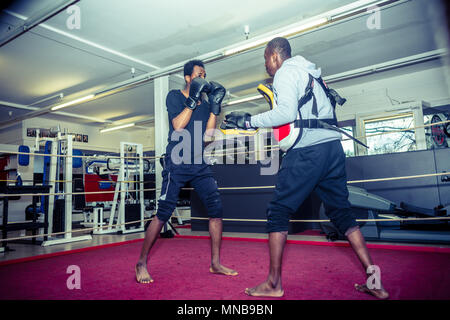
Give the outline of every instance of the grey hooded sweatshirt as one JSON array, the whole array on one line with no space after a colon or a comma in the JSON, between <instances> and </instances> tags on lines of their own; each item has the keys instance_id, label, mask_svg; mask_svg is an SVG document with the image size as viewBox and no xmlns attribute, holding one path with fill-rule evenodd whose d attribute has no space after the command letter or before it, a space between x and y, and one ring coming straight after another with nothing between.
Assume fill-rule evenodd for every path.
<instances>
[{"instance_id":1,"label":"grey hooded sweatshirt","mask_svg":"<svg viewBox=\"0 0 450 320\"><path fill-rule=\"evenodd\" d=\"M309 79L309 73L315 78L321 77L321 68L316 68L315 64L307 60L301 56L294 56L284 61L282 65L275 75L273 83L274 93L274 97L277 107L272 110L251 117L251 125L258 128L265 127L274 127L293 122L296 120L298 111L298 102L305 92ZM304 128L301 140L292 148L304 147L341 139L341 133L327 129L314 129ZM320 84L315 81L313 92L316 98L318 111L320 119L327 118L333 118L333 109L331 104ZM312 113L313 100L311 98L301 109L301 115L302 119L314 119L316 118Z\"/></svg>"}]
</instances>

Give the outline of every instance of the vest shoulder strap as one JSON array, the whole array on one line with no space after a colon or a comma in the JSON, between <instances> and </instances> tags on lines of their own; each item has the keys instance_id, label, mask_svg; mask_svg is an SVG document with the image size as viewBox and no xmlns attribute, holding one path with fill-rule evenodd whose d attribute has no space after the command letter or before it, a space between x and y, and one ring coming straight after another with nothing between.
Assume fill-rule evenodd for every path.
<instances>
[{"instance_id":1,"label":"vest shoulder strap","mask_svg":"<svg viewBox=\"0 0 450 320\"><path fill-rule=\"evenodd\" d=\"M330 102L332 106L333 114L334 119L336 119L335 109L336 101L330 91L331 91L321 77L315 78L309 73L309 78L308 83L305 89L305 94L299 99L298 106L298 111L300 114L300 110L311 98L313 99L312 114L318 119L318 110L316 98L313 92L314 84L314 79L319 83ZM345 99L344 100L345 103Z\"/></svg>"}]
</instances>

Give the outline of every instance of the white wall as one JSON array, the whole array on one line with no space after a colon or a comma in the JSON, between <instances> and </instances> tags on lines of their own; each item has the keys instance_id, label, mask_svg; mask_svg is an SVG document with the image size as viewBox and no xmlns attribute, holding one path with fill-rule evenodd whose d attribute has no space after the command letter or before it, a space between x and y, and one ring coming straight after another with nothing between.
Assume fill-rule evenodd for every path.
<instances>
[{"instance_id":1,"label":"white wall","mask_svg":"<svg viewBox=\"0 0 450 320\"><path fill-rule=\"evenodd\" d=\"M100 127L80 124L73 122L66 122L43 118L33 118L22 121L22 132L24 144L34 144L35 139L26 136L26 128L56 128L60 126L62 132L67 131L67 132L78 133L88 135L88 143L73 141L73 149L91 150L110 152L119 152L119 145L121 141L141 143L144 145L144 151L153 146L152 135L153 137L152 130L138 129L126 129L108 132L106 133L100 133Z\"/></svg>"},{"instance_id":2,"label":"white wall","mask_svg":"<svg viewBox=\"0 0 450 320\"><path fill-rule=\"evenodd\" d=\"M22 144L22 138L23 140L22 131L22 123L18 123L13 126L6 128L0 130L0 144L7 144L18 145Z\"/></svg>"},{"instance_id":3,"label":"white wall","mask_svg":"<svg viewBox=\"0 0 450 320\"><path fill-rule=\"evenodd\" d=\"M155 135L154 125L152 125L152 127L146 130L142 129L137 129L132 132L130 132L129 136L130 141L128 142L133 142L142 144L143 146L144 151L153 151L155 148L155 144L154 133Z\"/></svg>"},{"instance_id":4,"label":"white wall","mask_svg":"<svg viewBox=\"0 0 450 320\"><path fill-rule=\"evenodd\" d=\"M345 97L348 101L342 106L338 106L336 110L337 116L339 121L355 119L357 115L361 115L373 113L392 111L399 108L405 108L405 104L421 101L430 101L450 98L450 89L446 77L446 69L437 61L419 64L394 70L383 72L376 74L330 84L330 87L337 89L341 96Z\"/></svg>"}]
</instances>

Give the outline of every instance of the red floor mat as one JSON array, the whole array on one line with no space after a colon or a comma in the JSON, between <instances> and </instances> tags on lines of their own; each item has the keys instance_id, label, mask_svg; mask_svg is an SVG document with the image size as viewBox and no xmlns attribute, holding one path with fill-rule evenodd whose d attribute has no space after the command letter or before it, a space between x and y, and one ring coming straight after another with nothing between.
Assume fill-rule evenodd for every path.
<instances>
[{"instance_id":1,"label":"red floor mat","mask_svg":"<svg viewBox=\"0 0 450 320\"><path fill-rule=\"evenodd\" d=\"M244 294L244 288L256 285L266 278L268 267L268 251L267 242L259 241L236 241L224 240L222 244L222 263L238 271L240 275L233 277L209 274L208 270L210 259L210 244L208 239L200 238L159 239L155 245L149 264L154 283L146 285L135 283L134 265L137 259L142 245L142 241L134 241L120 245L56 256L38 260L0 266L0 299L157 299L198 300L221 299L234 300L255 299ZM363 271L351 248L338 246L321 246L292 243L286 245L283 267L283 283L285 295L282 299L294 300L313 299L374 299L370 296L357 292L353 287L354 283L360 283L365 280ZM370 249L374 262L380 266L383 284L390 293L392 299L450 299L450 278L447 274L450 269L450 254L446 252L425 252L385 249ZM70 275L65 272L70 265L78 265L81 271L81 289L68 290L66 282Z\"/></svg>"}]
</instances>

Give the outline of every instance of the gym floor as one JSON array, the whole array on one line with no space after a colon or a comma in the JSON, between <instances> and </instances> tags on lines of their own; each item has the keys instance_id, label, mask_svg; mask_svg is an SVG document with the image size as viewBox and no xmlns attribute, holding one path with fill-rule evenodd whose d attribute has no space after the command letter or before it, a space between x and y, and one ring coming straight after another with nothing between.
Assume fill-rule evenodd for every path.
<instances>
[{"instance_id":1,"label":"gym floor","mask_svg":"<svg viewBox=\"0 0 450 320\"><path fill-rule=\"evenodd\" d=\"M138 233L118 234L92 235L92 240L88 241L81 241L43 247L39 245L29 243L29 244L13 242L8 243L8 247L13 250L0 253L0 262L25 258L58 252L67 251L121 242L138 239L143 239L145 235L144 232L136 232ZM288 240L310 241L323 242L329 242L326 237L317 230L310 230L297 234L289 234ZM379 245L427 247L450 248L450 245L439 244L407 243L384 242L376 241L367 241L368 244ZM189 222L185 222L183 226L178 226L175 218L172 223L181 236L209 236L208 232L204 231L191 231ZM261 239L267 239L267 234L263 233L247 233L223 232L223 237ZM19 233L9 232L8 239L19 235ZM138 257L139 252L136 252L136 260ZM341 242L344 243L347 241L336 241L337 243ZM77 233L78 236L84 233Z\"/></svg>"},{"instance_id":2,"label":"gym floor","mask_svg":"<svg viewBox=\"0 0 450 320\"><path fill-rule=\"evenodd\" d=\"M250 300L271 298L251 297L244 293L244 288L256 284L267 276L268 260L267 234L223 232L221 263L239 272L239 276L231 277L217 276L207 271L210 261L210 244L208 232L192 231L187 221L180 227L173 218L173 225L180 234L170 239L159 239L153 248L149 265L155 280L150 286L136 283L134 267L141 249L144 232L107 235L93 235L91 241L82 241L44 247L31 244L7 243L12 250L0 254L0 300ZM371 300L375 297L356 291L353 285L365 280L366 276L347 241L330 242L317 230L308 230L288 237L283 264L286 294L280 300ZM450 300L450 278L444 275L450 266L450 246L445 246L404 243L384 243L368 241L368 247L374 260L381 268L385 285L390 293L390 300ZM82 271L82 285L74 290L72 281L76 278L80 280ZM77 268L79 274L69 275L71 268ZM8 237L16 236L12 232Z\"/></svg>"}]
</instances>

